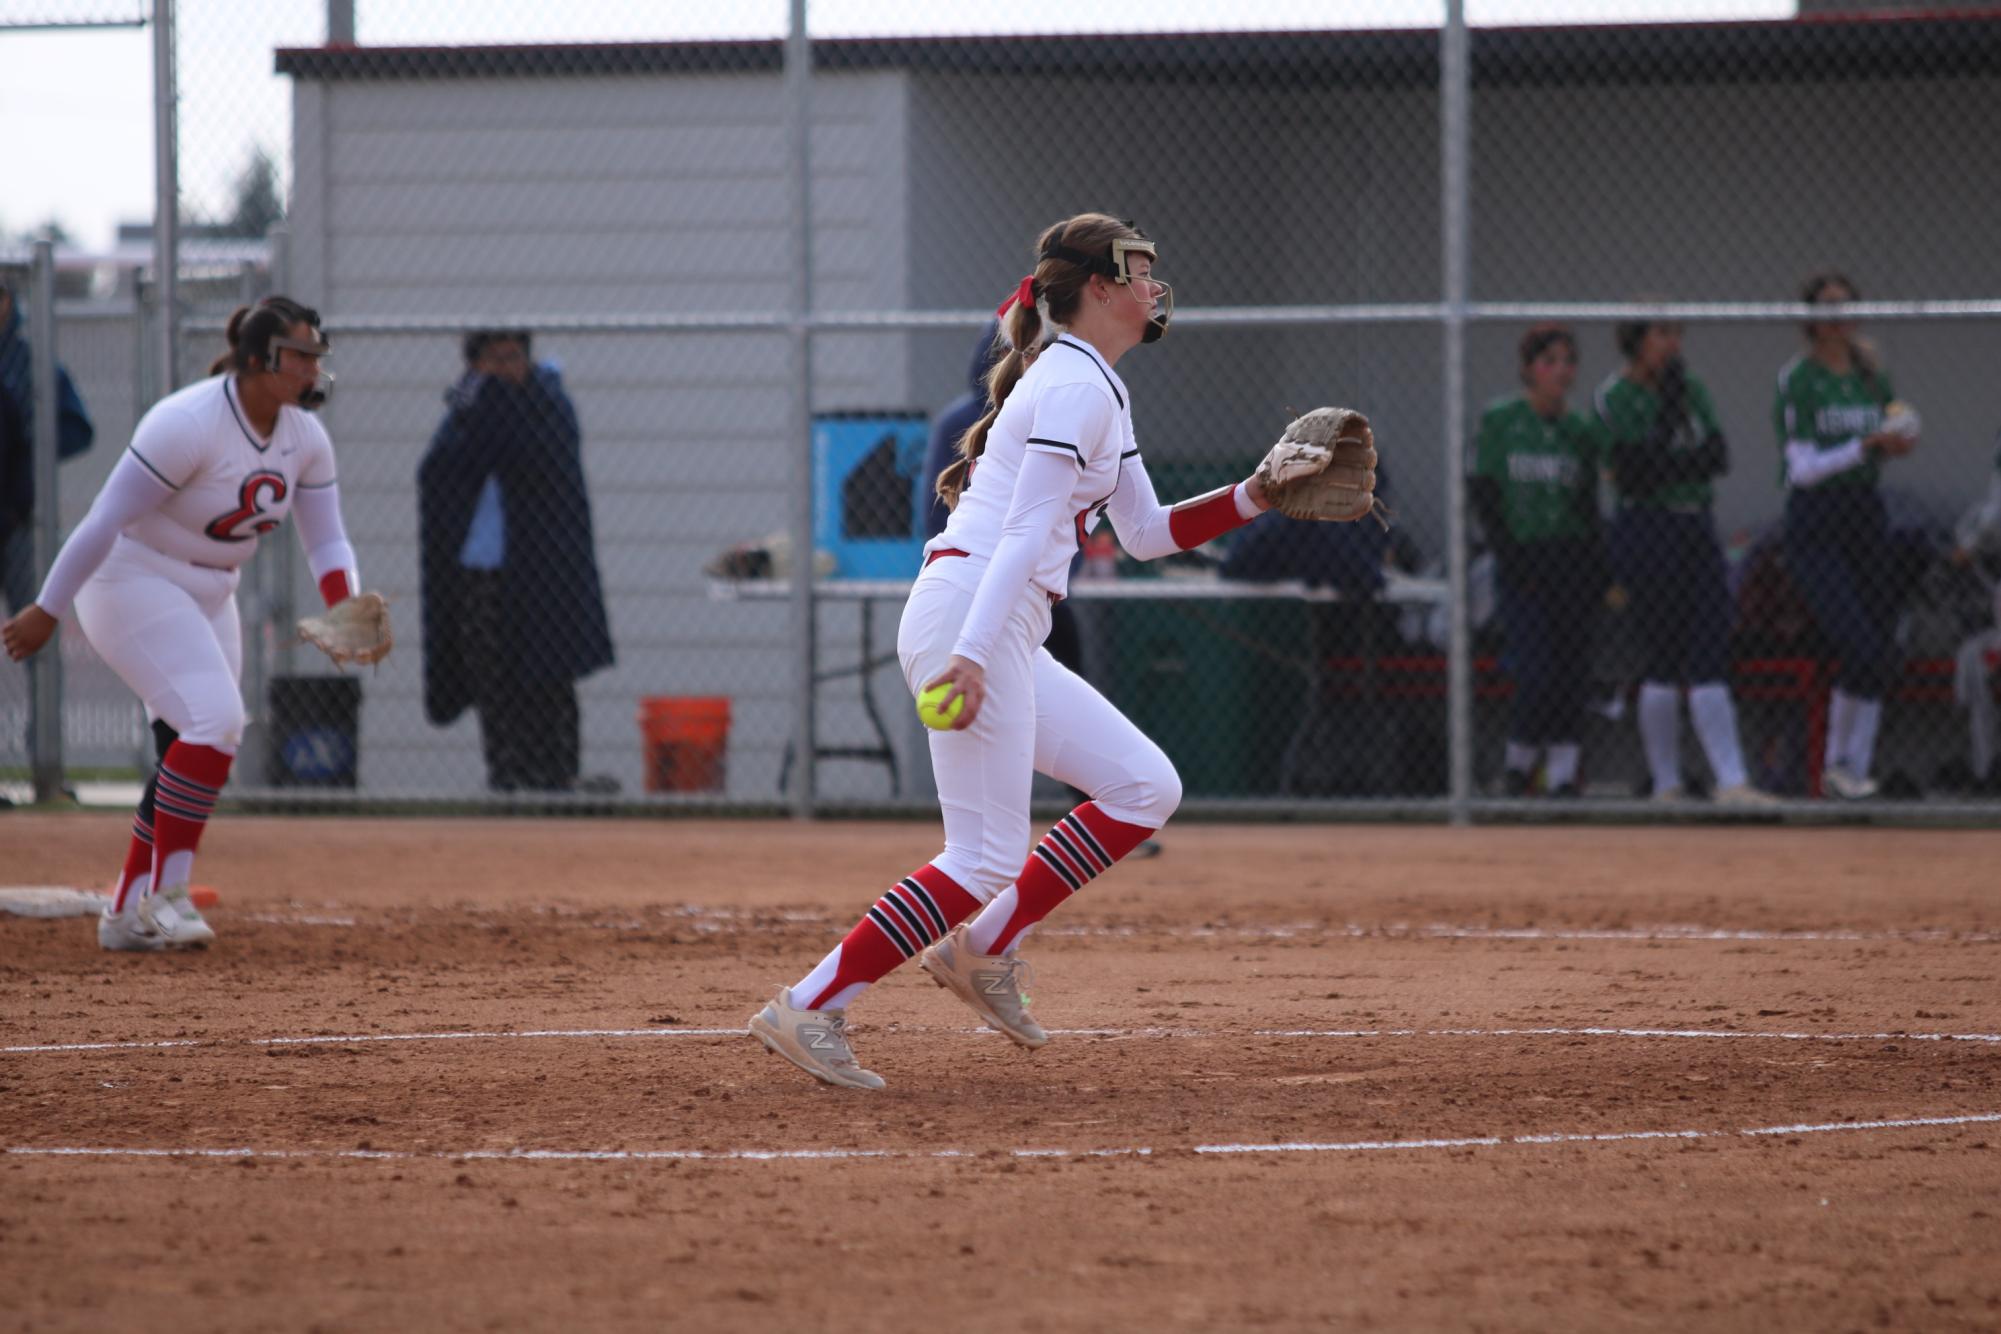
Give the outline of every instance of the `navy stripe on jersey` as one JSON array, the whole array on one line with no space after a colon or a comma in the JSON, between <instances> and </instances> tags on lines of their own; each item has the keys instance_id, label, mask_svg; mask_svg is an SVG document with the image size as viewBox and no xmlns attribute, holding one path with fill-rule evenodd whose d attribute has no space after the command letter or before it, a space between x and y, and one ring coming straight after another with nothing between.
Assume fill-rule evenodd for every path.
<instances>
[{"instance_id":1,"label":"navy stripe on jersey","mask_svg":"<svg viewBox=\"0 0 2001 1334\"><path fill-rule=\"evenodd\" d=\"M260 442L237 408L231 380L226 379L224 385L224 395L232 413L244 437L261 453L268 450L272 442L268 440ZM277 434L274 428L273 437Z\"/></svg>"},{"instance_id":2,"label":"navy stripe on jersey","mask_svg":"<svg viewBox=\"0 0 2001 1334\"><path fill-rule=\"evenodd\" d=\"M1075 457L1080 466L1084 465L1080 449L1075 444L1044 438L1030 437L1024 442L1028 445L1040 445L1067 451Z\"/></svg>"},{"instance_id":3,"label":"navy stripe on jersey","mask_svg":"<svg viewBox=\"0 0 2001 1334\"><path fill-rule=\"evenodd\" d=\"M1067 337L1059 337L1054 345L1068 347L1088 357L1104 378L1114 394L1116 400L1122 409L1126 407L1125 401L1116 383L1095 354Z\"/></svg>"},{"instance_id":4,"label":"navy stripe on jersey","mask_svg":"<svg viewBox=\"0 0 2001 1334\"><path fill-rule=\"evenodd\" d=\"M1139 453L1139 449L1136 447L1123 453L1119 457L1121 462L1132 457L1136 457Z\"/></svg>"},{"instance_id":5,"label":"navy stripe on jersey","mask_svg":"<svg viewBox=\"0 0 2001 1334\"><path fill-rule=\"evenodd\" d=\"M181 490L181 486L172 482L146 459L134 448L128 447L128 453L159 480L163 484L175 491Z\"/></svg>"}]
</instances>

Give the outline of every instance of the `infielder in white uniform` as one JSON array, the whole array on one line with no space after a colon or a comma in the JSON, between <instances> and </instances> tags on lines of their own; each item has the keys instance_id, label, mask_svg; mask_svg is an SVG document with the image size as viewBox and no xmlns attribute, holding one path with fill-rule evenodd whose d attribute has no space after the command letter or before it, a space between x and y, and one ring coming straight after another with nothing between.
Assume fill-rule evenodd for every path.
<instances>
[{"instance_id":1,"label":"infielder in white uniform","mask_svg":"<svg viewBox=\"0 0 2001 1334\"><path fill-rule=\"evenodd\" d=\"M236 311L228 325L229 352L211 368L211 377L172 394L147 411L87 515L64 544L36 600L0 630L9 656L19 661L40 649L71 610L95 649L144 703L160 749L160 762L140 802L127 858L98 929L100 945L114 951L204 947L215 935L188 897L193 860L203 828L225 782L246 721L240 687L241 637L234 590L260 539L293 512L312 572L329 607L360 590L356 559L342 526L332 442L310 410L323 401L330 379L320 368L328 349L315 311L276 295Z\"/></svg>"},{"instance_id":2,"label":"infielder in white uniform","mask_svg":"<svg viewBox=\"0 0 2001 1334\"><path fill-rule=\"evenodd\" d=\"M988 377L992 410L969 430L937 488L953 512L945 530L930 542L900 623L898 655L912 695L943 682L964 705L951 730L931 734L932 757L945 826L945 850L883 894L856 926L816 967L751 1018L751 1031L768 1047L829 1084L873 1089L884 1081L858 1064L845 1036L845 1008L868 987L911 956L994 1028L1031 1050L1048 1040L1027 1009L1026 964L1014 953L1033 924L1159 829L1179 805L1181 781L1164 753L1093 688L1043 650L1052 604L1065 594L1071 561L1095 524L1107 516L1127 552L1146 560L1198 546L1257 517L1266 504L1256 478L1171 507L1159 503L1135 442L1128 390L1113 368L1126 351L1162 336L1172 313L1171 290L1152 276L1156 248L1129 224L1101 214L1082 214L1048 229L1038 240L1036 269L1000 309L1006 353ZM1035 770L1090 794L1030 849L1029 803Z\"/></svg>"}]
</instances>

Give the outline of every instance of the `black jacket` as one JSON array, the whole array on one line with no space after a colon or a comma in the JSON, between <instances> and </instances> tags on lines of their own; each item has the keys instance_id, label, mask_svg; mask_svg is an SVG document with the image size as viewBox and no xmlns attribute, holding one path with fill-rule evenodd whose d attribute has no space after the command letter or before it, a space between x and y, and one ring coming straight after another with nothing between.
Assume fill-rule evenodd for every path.
<instances>
[{"instance_id":1,"label":"black jacket","mask_svg":"<svg viewBox=\"0 0 2001 1334\"><path fill-rule=\"evenodd\" d=\"M542 365L520 386L470 371L446 393L447 410L418 469L426 711L433 723L447 725L473 701L460 628L465 573L458 559L486 480L495 477L501 489L506 537L500 581L508 622L506 667L524 680L546 682L578 679L613 662L581 455L577 416L554 366Z\"/></svg>"}]
</instances>

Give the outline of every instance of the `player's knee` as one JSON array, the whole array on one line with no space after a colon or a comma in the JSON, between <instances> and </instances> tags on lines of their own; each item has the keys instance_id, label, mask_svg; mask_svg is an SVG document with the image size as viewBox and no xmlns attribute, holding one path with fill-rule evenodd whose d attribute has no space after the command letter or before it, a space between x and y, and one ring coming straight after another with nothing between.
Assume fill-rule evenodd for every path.
<instances>
[{"instance_id":1,"label":"player's knee","mask_svg":"<svg viewBox=\"0 0 2001 1334\"><path fill-rule=\"evenodd\" d=\"M981 903L989 902L1017 879L1027 856L1027 841L1024 835L1017 852L1001 846L961 847L949 843L932 864Z\"/></svg>"},{"instance_id":2,"label":"player's knee","mask_svg":"<svg viewBox=\"0 0 2001 1334\"><path fill-rule=\"evenodd\" d=\"M178 727L179 739L189 744L206 746L233 753L240 745L247 718L240 697L231 694L188 700L186 724Z\"/></svg>"},{"instance_id":3,"label":"player's knee","mask_svg":"<svg viewBox=\"0 0 2001 1334\"><path fill-rule=\"evenodd\" d=\"M1182 781L1173 763L1155 746L1131 763L1126 778L1103 793L1093 794L1097 805L1116 818L1148 828L1161 828L1177 810L1183 795Z\"/></svg>"}]
</instances>

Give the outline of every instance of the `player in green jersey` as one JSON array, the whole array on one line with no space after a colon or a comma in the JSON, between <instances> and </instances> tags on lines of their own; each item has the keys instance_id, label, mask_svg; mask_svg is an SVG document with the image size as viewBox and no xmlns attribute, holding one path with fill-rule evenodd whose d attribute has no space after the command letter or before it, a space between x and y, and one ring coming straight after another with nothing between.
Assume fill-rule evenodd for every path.
<instances>
[{"instance_id":1,"label":"player in green jersey","mask_svg":"<svg viewBox=\"0 0 2001 1334\"><path fill-rule=\"evenodd\" d=\"M1504 764L1504 789L1509 796L1527 793L1538 761L1544 761L1545 788L1551 795L1577 796L1582 723L1589 682L1589 657L1607 578L1596 498L1599 452L1596 430L1586 417L1565 407L1577 370L1577 343L1568 328L1551 324L1530 328L1518 346L1524 392L1495 402L1481 420L1468 493L1498 564L1497 594L1506 638L1506 664L1516 686Z\"/></svg>"},{"instance_id":2,"label":"player in green jersey","mask_svg":"<svg viewBox=\"0 0 2001 1334\"><path fill-rule=\"evenodd\" d=\"M1886 413L1894 398L1890 377L1848 319L1807 322L1808 349L1779 372L1774 414L1786 490L1785 549L1788 569L1841 663L1832 699L1821 783L1822 792L1849 799L1872 797L1878 789L1869 775L1884 695L1899 666L1894 636L1896 590L1892 581L1887 516L1876 484L1882 463L1908 453L1918 443L1915 430L1885 429ZM1849 303L1860 296L1854 284L1840 273L1815 274L1804 286L1801 299L1808 304Z\"/></svg>"},{"instance_id":3,"label":"player in green jersey","mask_svg":"<svg viewBox=\"0 0 2001 1334\"><path fill-rule=\"evenodd\" d=\"M1625 321L1615 326L1615 342L1627 363L1600 385L1593 399L1618 497L1608 548L1646 659L1638 701L1638 722L1655 800L1674 801L1684 797L1679 738L1681 686L1688 686L1690 712L1713 775L1717 802L1740 805L1766 805L1772 800L1747 782L1728 676L1732 607L1711 512L1712 478L1728 469L1728 448L1707 386L1687 372L1682 356L1682 327L1676 322Z\"/></svg>"}]
</instances>

